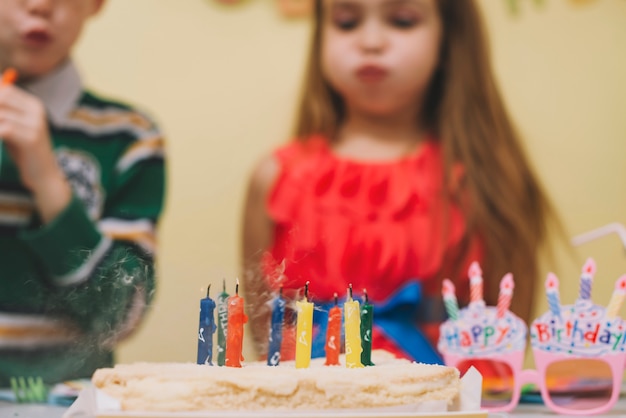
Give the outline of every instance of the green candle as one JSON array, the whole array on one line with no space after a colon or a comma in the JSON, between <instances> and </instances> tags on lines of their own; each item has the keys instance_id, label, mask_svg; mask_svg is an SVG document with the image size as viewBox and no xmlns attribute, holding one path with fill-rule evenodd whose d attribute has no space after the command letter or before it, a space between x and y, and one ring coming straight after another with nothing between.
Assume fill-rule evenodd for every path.
<instances>
[{"instance_id":1,"label":"green candle","mask_svg":"<svg viewBox=\"0 0 626 418\"><path fill-rule=\"evenodd\" d=\"M360 310L360 320L361 344L362 348L361 357L361 363L365 366L374 366L371 359L372 343L373 310L373 306L369 301L367 291L364 289L364 295L365 301Z\"/></svg>"},{"instance_id":2,"label":"green candle","mask_svg":"<svg viewBox=\"0 0 626 418\"><path fill-rule=\"evenodd\" d=\"M223 282L223 291L217 298L217 313L218 319L217 334L217 344L218 358L217 360L218 366L225 366L226 346L226 339L228 319L228 302L229 294L225 290L225 279Z\"/></svg>"}]
</instances>

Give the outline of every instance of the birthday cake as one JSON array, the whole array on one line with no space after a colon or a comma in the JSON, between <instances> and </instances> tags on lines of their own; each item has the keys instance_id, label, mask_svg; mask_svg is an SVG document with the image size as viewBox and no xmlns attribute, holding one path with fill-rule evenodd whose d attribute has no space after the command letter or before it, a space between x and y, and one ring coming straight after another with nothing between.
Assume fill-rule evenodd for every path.
<instances>
[{"instance_id":1,"label":"birthday cake","mask_svg":"<svg viewBox=\"0 0 626 418\"><path fill-rule=\"evenodd\" d=\"M138 363L97 370L91 380L97 388L120 402L122 410L134 411L269 410L312 410L349 408L354 409L384 407L418 404L428 401L444 401L450 404L459 393L460 383L458 369L450 367L421 364L395 358L386 352L374 351L373 356L376 366L357 368L347 368L343 366L323 366L324 359L313 359L309 368L296 369L292 362L283 362L277 367L270 367L260 362L248 364L241 368L208 366L188 363Z\"/></svg>"}]
</instances>

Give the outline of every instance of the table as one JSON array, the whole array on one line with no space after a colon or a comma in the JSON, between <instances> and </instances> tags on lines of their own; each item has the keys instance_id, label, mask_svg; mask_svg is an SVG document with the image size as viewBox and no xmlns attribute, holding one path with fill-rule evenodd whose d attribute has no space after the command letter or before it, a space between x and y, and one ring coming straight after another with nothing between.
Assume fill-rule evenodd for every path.
<instances>
[{"instance_id":1,"label":"table","mask_svg":"<svg viewBox=\"0 0 626 418\"><path fill-rule=\"evenodd\" d=\"M11 402L0 401L0 418L61 418L63 414L67 409L63 407L46 405L28 405L9 403ZM552 417L565 418L574 416L562 415L557 415L541 405L533 405L525 404L518 407L513 413L507 414L490 414L490 418L533 418ZM599 418L608 417L626 417L626 398L621 398L612 411L606 414L594 416Z\"/></svg>"},{"instance_id":2,"label":"table","mask_svg":"<svg viewBox=\"0 0 626 418\"><path fill-rule=\"evenodd\" d=\"M66 407L53 406L49 405L36 405L16 404L4 401L0 401L0 418L61 418L63 414L67 409Z\"/></svg>"}]
</instances>

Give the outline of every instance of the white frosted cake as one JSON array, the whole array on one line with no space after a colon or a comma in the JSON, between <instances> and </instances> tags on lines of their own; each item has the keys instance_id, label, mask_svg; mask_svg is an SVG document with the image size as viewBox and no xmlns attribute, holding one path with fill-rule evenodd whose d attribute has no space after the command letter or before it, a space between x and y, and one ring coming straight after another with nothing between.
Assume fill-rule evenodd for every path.
<instances>
[{"instance_id":1,"label":"white frosted cake","mask_svg":"<svg viewBox=\"0 0 626 418\"><path fill-rule=\"evenodd\" d=\"M270 367L262 363L252 363L240 368L214 367L189 363L138 363L97 370L92 379L96 387L120 401L123 410L150 411L250 410L312 410L349 408L354 409L408 405L437 400L451 403L458 394L460 385L459 375L456 368L434 365L419 364L375 352L373 356L376 366L350 369L343 366L323 366L323 359L314 359L308 369L295 369L292 362L281 363L278 367Z\"/></svg>"}]
</instances>

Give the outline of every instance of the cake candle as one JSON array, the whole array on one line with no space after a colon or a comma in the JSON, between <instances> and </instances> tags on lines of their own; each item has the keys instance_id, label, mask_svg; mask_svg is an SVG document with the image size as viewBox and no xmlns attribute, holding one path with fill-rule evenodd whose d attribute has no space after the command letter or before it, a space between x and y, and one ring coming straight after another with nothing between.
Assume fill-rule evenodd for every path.
<instances>
[{"instance_id":1,"label":"cake candle","mask_svg":"<svg viewBox=\"0 0 626 418\"><path fill-rule=\"evenodd\" d=\"M557 277L554 273L549 273L545 283L546 293L548 300L550 310L554 316L561 318L561 310L559 294L559 281Z\"/></svg>"},{"instance_id":2,"label":"cake candle","mask_svg":"<svg viewBox=\"0 0 626 418\"><path fill-rule=\"evenodd\" d=\"M326 340L325 350L326 352L326 360L325 365L339 365L339 359L341 339L341 315L342 317L341 309L338 305L338 297L336 293L334 295L335 306L329 310Z\"/></svg>"},{"instance_id":3,"label":"cake candle","mask_svg":"<svg viewBox=\"0 0 626 418\"><path fill-rule=\"evenodd\" d=\"M216 305L214 300L209 297L210 289L210 283L207 287L206 298L201 299L200 304L200 313L199 322L198 341L197 364L207 364L212 366L213 348L213 334L215 331L215 324L214 313Z\"/></svg>"},{"instance_id":4,"label":"cake candle","mask_svg":"<svg viewBox=\"0 0 626 418\"><path fill-rule=\"evenodd\" d=\"M217 362L218 366L225 366L226 346L226 341L228 322L228 301L229 295L226 291L225 279L223 282L223 290L217 298Z\"/></svg>"},{"instance_id":5,"label":"cake candle","mask_svg":"<svg viewBox=\"0 0 626 418\"><path fill-rule=\"evenodd\" d=\"M242 356L244 325L247 321L247 317L244 312L244 300L238 295L239 285L239 281L237 278L235 295L228 297L228 327L226 349L225 366L230 367L241 367L241 361L244 360Z\"/></svg>"},{"instance_id":6,"label":"cake candle","mask_svg":"<svg viewBox=\"0 0 626 418\"><path fill-rule=\"evenodd\" d=\"M626 296L626 275L622 275L617 281L609 303L607 307L606 313L608 318L612 318L617 317Z\"/></svg>"},{"instance_id":7,"label":"cake candle","mask_svg":"<svg viewBox=\"0 0 626 418\"><path fill-rule=\"evenodd\" d=\"M364 367L361 361L361 351L362 353L360 330L360 316L359 301L353 300L352 293L352 286L350 283L348 291L348 299L344 306L345 345L346 365L349 368L355 368Z\"/></svg>"},{"instance_id":8,"label":"cake candle","mask_svg":"<svg viewBox=\"0 0 626 418\"><path fill-rule=\"evenodd\" d=\"M278 295L274 298L269 337L267 365L272 366L277 366L280 362L282 338L283 325L286 303L283 297L283 288L281 285Z\"/></svg>"},{"instance_id":9,"label":"cake candle","mask_svg":"<svg viewBox=\"0 0 626 418\"><path fill-rule=\"evenodd\" d=\"M444 303L449 319L454 321L458 320L459 314L459 308L458 303L455 292L455 287L451 280L447 279L443 279L442 288L442 292Z\"/></svg>"},{"instance_id":10,"label":"cake candle","mask_svg":"<svg viewBox=\"0 0 626 418\"><path fill-rule=\"evenodd\" d=\"M311 358L312 340L313 304L308 299L309 282L307 281L305 285L304 297L303 300L296 302L297 315L296 332L296 353L295 368L309 368Z\"/></svg>"},{"instance_id":11,"label":"cake candle","mask_svg":"<svg viewBox=\"0 0 626 418\"><path fill-rule=\"evenodd\" d=\"M483 293L483 282L482 271L477 261L473 261L470 266L468 273L470 281L470 305L479 306L484 306Z\"/></svg>"},{"instance_id":12,"label":"cake candle","mask_svg":"<svg viewBox=\"0 0 626 418\"><path fill-rule=\"evenodd\" d=\"M371 359L372 343L373 313L373 306L369 301L367 290L364 288L364 302L360 312L360 331L362 352L361 353L361 363L365 366L374 366Z\"/></svg>"},{"instance_id":13,"label":"cake candle","mask_svg":"<svg viewBox=\"0 0 626 418\"><path fill-rule=\"evenodd\" d=\"M595 261L590 257L585 263L582 270L580 280L580 299L589 300L591 296L591 290L593 282L593 277L596 271L596 266Z\"/></svg>"},{"instance_id":14,"label":"cake candle","mask_svg":"<svg viewBox=\"0 0 626 418\"><path fill-rule=\"evenodd\" d=\"M513 276L512 273L507 273L502 279L500 283L500 290L498 299L497 304L497 318L503 318L509 309L512 297L514 286Z\"/></svg>"}]
</instances>

